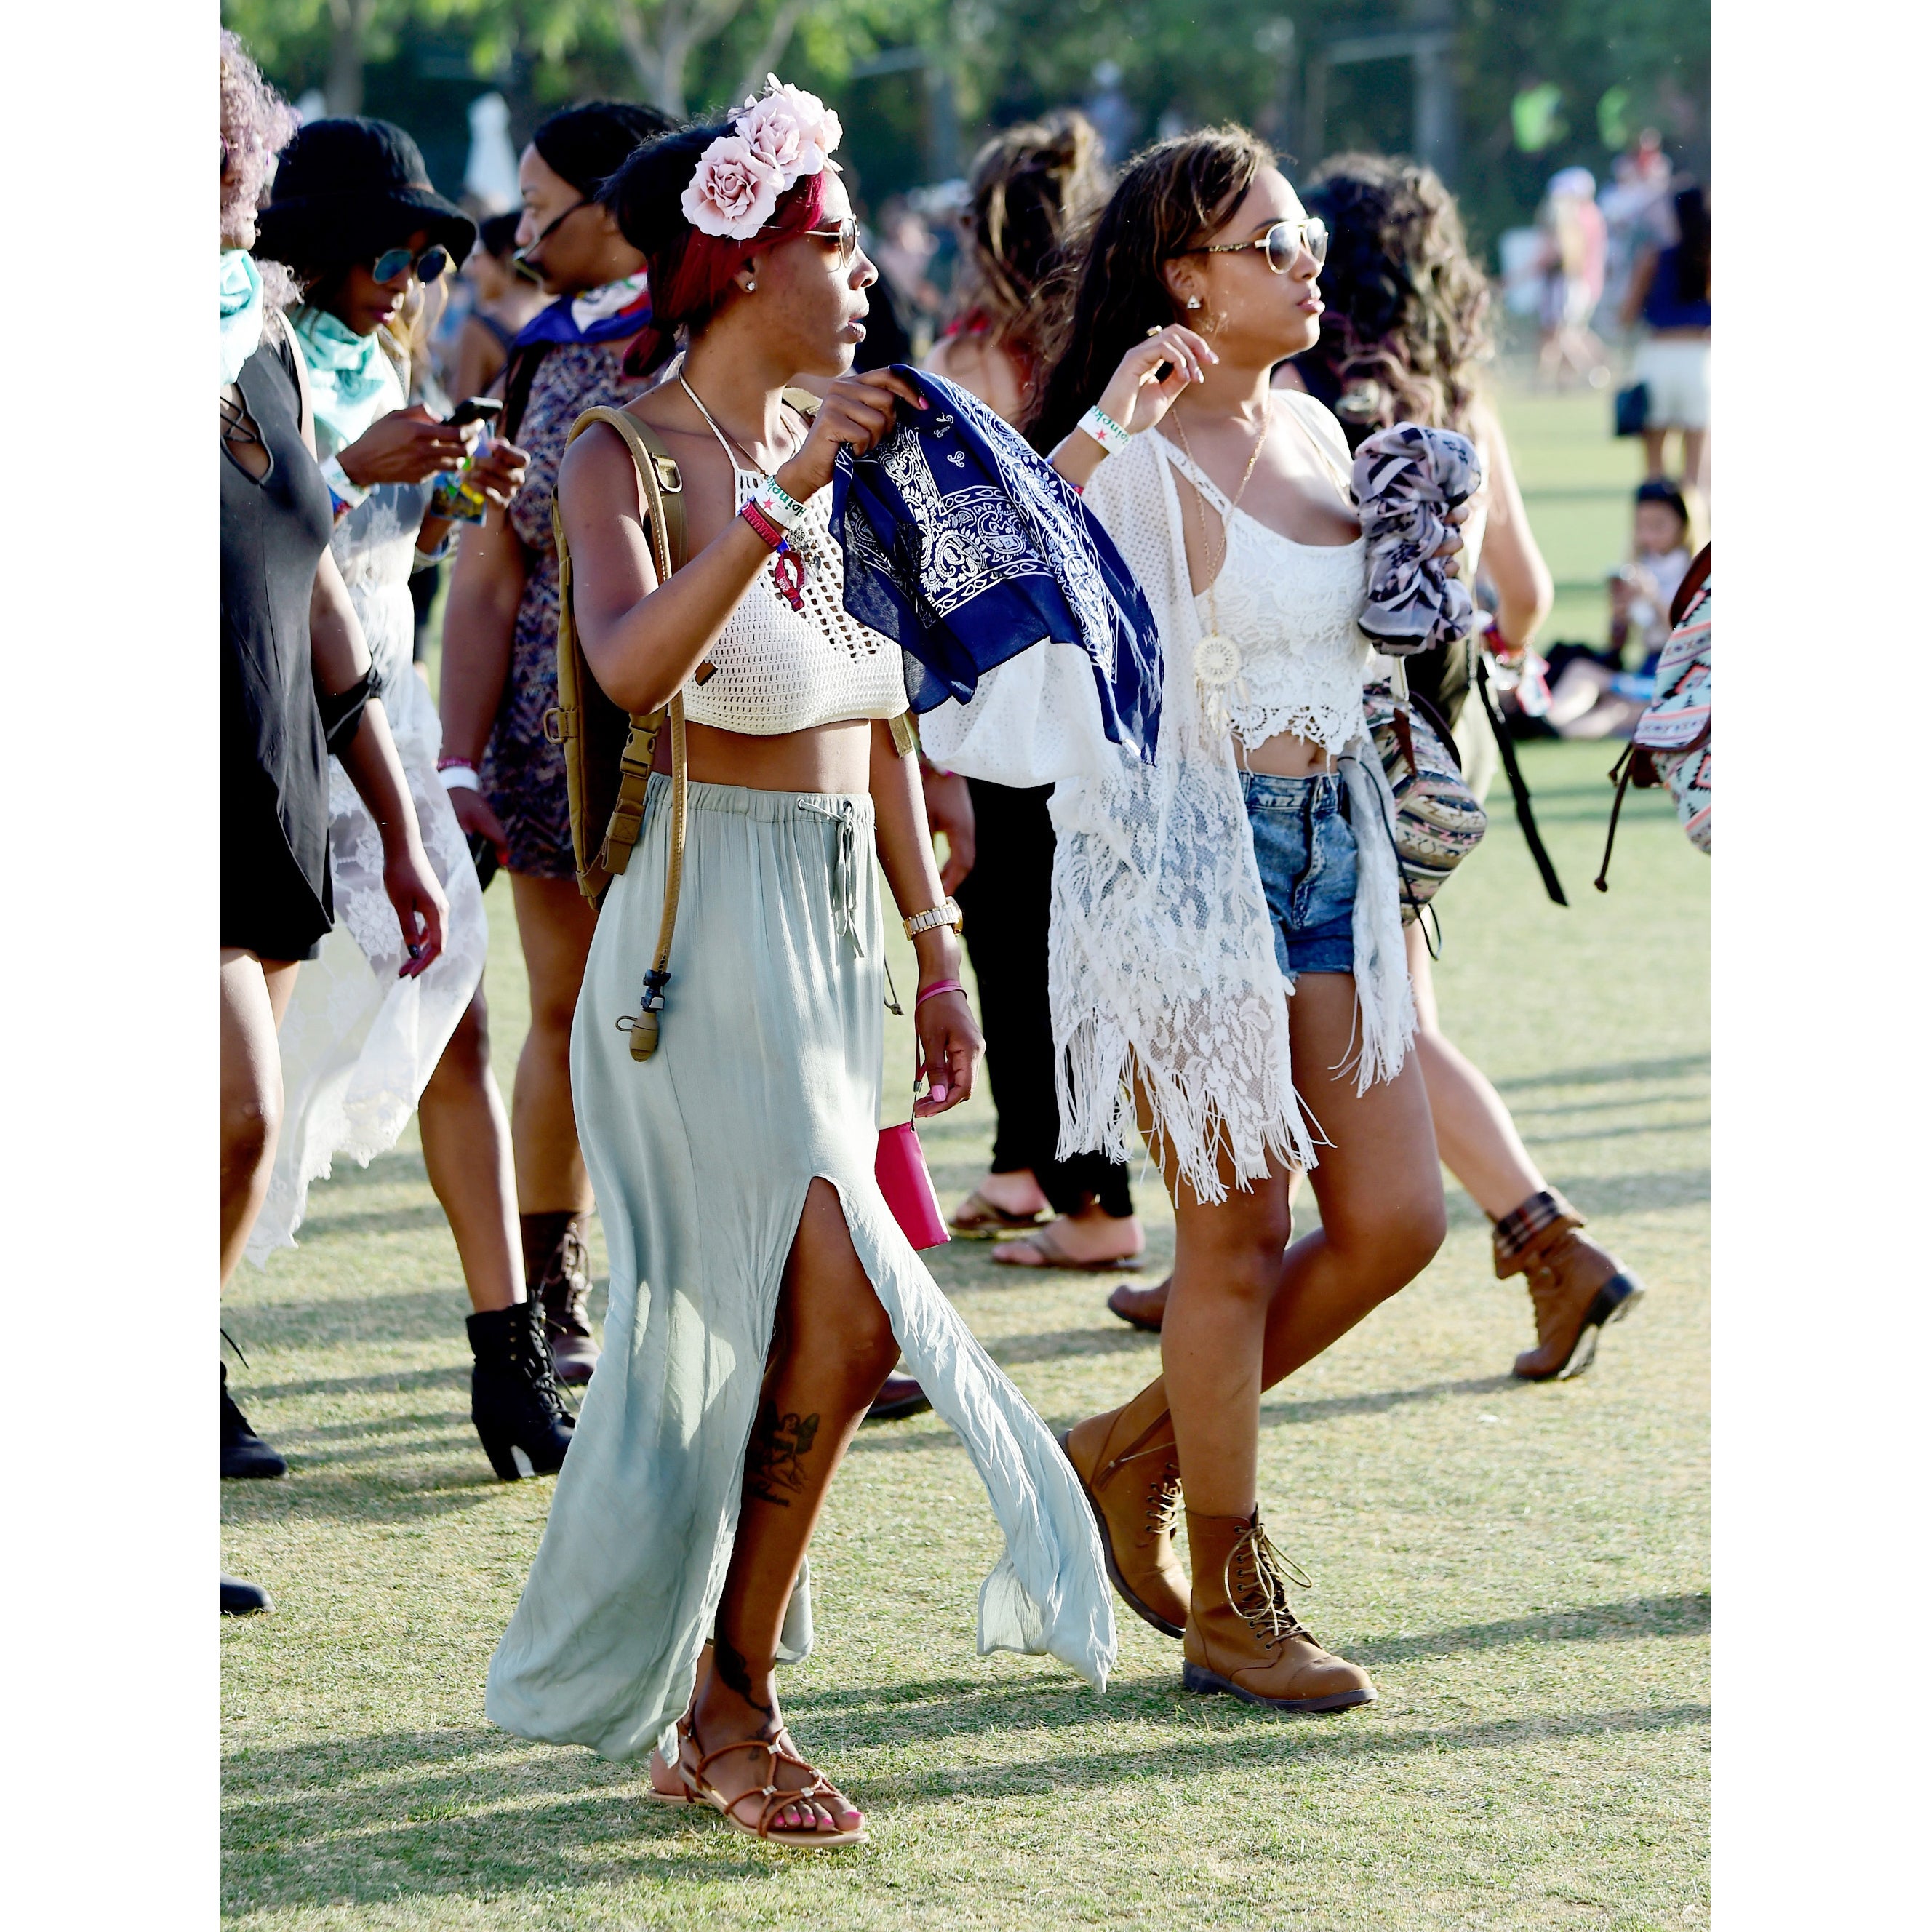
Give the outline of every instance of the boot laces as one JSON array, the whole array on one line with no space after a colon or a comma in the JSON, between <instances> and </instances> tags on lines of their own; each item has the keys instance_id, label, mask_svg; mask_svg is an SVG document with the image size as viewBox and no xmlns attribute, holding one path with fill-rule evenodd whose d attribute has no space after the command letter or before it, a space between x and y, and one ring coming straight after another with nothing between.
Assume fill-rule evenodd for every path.
<instances>
[{"instance_id":1,"label":"boot laces","mask_svg":"<svg viewBox=\"0 0 1931 1932\"><path fill-rule=\"evenodd\" d=\"M522 1306L535 1310L535 1318L511 1328L511 1355L523 1372L529 1389L545 1409L553 1414L566 1412L553 1374L552 1360L544 1331L541 1310L535 1304L526 1301Z\"/></svg>"},{"instance_id":2,"label":"boot laces","mask_svg":"<svg viewBox=\"0 0 1931 1932\"><path fill-rule=\"evenodd\" d=\"M1156 1485L1148 1491L1145 1520L1149 1533L1159 1537L1172 1537L1177 1530L1184 1503L1177 1460L1170 1459L1163 1468Z\"/></svg>"},{"instance_id":3,"label":"boot laces","mask_svg":"<svg viewBox=\"0 0 1931 1932\"><path fill-rule=\"evenodd\" d=\"M1297 1619L1288 1599L1288 1583L1312 1589L1312 1581L1299 1567L1283 1556L1266 1536L1258 1514L1239 1538L1228 1560L1225 1581L1228 1599L1263 1641L1275 1644L1299 1636L1312 1641L1312 1634Z\"/></svg>"}]
</instances>

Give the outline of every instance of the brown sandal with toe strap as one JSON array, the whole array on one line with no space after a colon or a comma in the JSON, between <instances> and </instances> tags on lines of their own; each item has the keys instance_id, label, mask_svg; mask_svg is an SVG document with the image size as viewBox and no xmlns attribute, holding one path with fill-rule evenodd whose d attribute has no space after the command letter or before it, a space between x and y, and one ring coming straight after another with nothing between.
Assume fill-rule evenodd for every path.
<instances>
[{"instance_id":1,"label":"brown sandal with toe strap","mask_svg":"<svg viewBox=\"0 0 1931 1932\"><path fill-rule=\"evenodd\" d=\"M680 1750L680 1766L695 1801L709 1804L734 1828L775 1844L799 1849L823 1850L869 1841L865 1826L848 1831L773 1828L772 1819L793 1807L813 1804L828 1797L849 1803L813 1766L783 1746L787 1733L781 1727L774 1736L740 1739L699 1756L694 1769L689 1768ZM705 1775L711 1762L731 1752L748 1748L768 1755L765 1783L726 1802ZM812 1782L800 1790L782 1789L773 1782L781 1762L809 1773ZM761 1800L761 1808L755 1824L738 1815L736 1808L748 1800ZM685 1733L693 1751L699 1748L694 1729Z\"/></svg>"}]
</instances>

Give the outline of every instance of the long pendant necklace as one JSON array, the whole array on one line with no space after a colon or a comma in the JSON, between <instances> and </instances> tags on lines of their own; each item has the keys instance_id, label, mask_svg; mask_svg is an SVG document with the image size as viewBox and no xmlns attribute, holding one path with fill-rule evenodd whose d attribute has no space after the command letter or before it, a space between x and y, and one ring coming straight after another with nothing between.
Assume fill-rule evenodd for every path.
<instances>
[{"instance_id":1,"label":"long pendant necklace","mask_svg":"<svg viewBox=\"0 0 1931 1932\"><path fill-rule=\"evenodd\" d=\"M785 542L774 555L769 574L775 586L793 611L802 612L804 587L822 570L822 560L814 545L796 530L787 534ZM759 468L755 454L718 422L679 370L678 382L729 454L733 448L744 457L753 472ZM795 449L787 452L784 461L796 453Z\"/></svg>"},{"instance_id":2,"label":"long pendant necklace","mask_svg":"<svg viewBox=\"0 0 1931 1932\"><path fill-rule=\"evenodd\" d=\"M1232 518L1237 512L1271 428L1271 390L1264 408L1261 428L1239 485L1221 520L1221 545L1205 581L1209 608L1209 631L1195 647L1194 668L1196 682L1214 694L1211 706L1217 716L1225 712L1225 690L1239 678L1243 662L1239 645L1219 632L1215 586L1230 547ZM1204 560L1210 548L1204 494L1197 481L1192 478L1202 556ZM1207 474L1191 451L1182 412L1177 406L1171 412L1189 465L1203 479Z\"/></svg>"}]
</instances>

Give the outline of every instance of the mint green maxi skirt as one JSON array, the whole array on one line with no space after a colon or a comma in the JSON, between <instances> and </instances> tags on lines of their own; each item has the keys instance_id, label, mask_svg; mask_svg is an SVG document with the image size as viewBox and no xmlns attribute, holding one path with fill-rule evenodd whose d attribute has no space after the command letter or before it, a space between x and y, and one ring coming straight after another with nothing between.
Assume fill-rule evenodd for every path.
<instances>
[{"instance_id":1,"label":"mint green maxi skirt","mask_svg":"<svg viewBox=\"0 0 1931 1932\"><path fill-rule=\"evenodd\" d=\"M487 1715L510 1732L625 1759L664 1742L687 1704L730 1562L743 1468L784 1270L811 1180L822 1176L838 1189L853 1244L913 1373L976 1464L1005 1538L1004 1552L979 1592L978 1648L1052 1654L1103 1690L1117 1645L1097 1530L1069 1466L1041 1420L973 1338L896 1225L873 1176L882 1076L883 949L869 796L778 793L700 783L690 786L686 856L661 1046L648 1063L634 1061L616 1020L635 1011L658 930L670 832L669 783L653 777L643 838L601 910L577 1012L571 1052L575 1112L607 1244L611 1280L601 1359L586 1394L532 1573L487 1674ZM788 1607L781 1655L795 1661L811 1641L808 1571Z\"/></svg>"}]
</instances>

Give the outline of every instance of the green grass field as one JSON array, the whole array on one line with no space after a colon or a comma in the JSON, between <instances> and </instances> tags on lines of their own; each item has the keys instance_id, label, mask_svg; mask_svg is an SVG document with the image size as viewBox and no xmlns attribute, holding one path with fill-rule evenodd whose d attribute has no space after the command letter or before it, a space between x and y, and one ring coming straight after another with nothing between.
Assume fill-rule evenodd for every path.
<instances>
[{"instance_id":1,"label":"green grass field","mask_svg":"<svg viewBox=\"0 0 1931 1932\"><path fill-rule=\"evenodd\" d=\"M716 1820L640 1802L641 1769L499 1734L483 1721L481 1678L539 1538L551 1485L493 1482L469 1425L460 1275L414 1142L316 1189L299 1250L241 1276L224 1313L254 1366L230 1374L245 1407L293 1465L286 1482L223 1486L225 1564L272 1590L276 1613L225 1624L225 1910L235 1926L268 1928L1001 1927L1657 1928L1708 1922L1708 868L1653 793L1626 808L1612 896L1593 892L1613 747L1537 745L1525 760L1572 907L1548 905L1499 791L1492 835L1443 898L1444 1023L1506 1094L1538 1159L1652 1290L1579 1382L1529 1388L1506 1372L1531 1332L1522 1288L1492 1280L1484 1218L1451 1183L1450 1239L1424 1277L1264 1402L1261 1493L1273 1536L1317 1582L1298 1607L1324 1642L1372 1668L1382 1701L1339 1719L1290 1721L1178 1690L1178 1648L1123 1612L1118 1672L1103 1699L1046 1660L974 1656L973 1604L997 1534L964 1453L931 1416L864 1430L839 1479L814 1554L820 1647L781 1682L800 1739L871 1814L870 1846L811 1858L758 1846ZM955 1244L930 1257L939 1282L1053 1426L1122 1399L1153 1371L1158 1346L1105 1312L1105 1280L995 1272L977 1246ZM1519 463L1558 580L1579 580L1619 554L1630 458L1603 435L1601 397L1510 402ZM490 986L500 1065L513 1062L525 1010L507 889L496 886ZM962 1194L985 1160L990 1114L979 1098L925 1136L942 1193ZM1138 1188L1157 1270L1171 1252L1171 1217L1150 1179Z\"/></svg>"}]
</instances>

